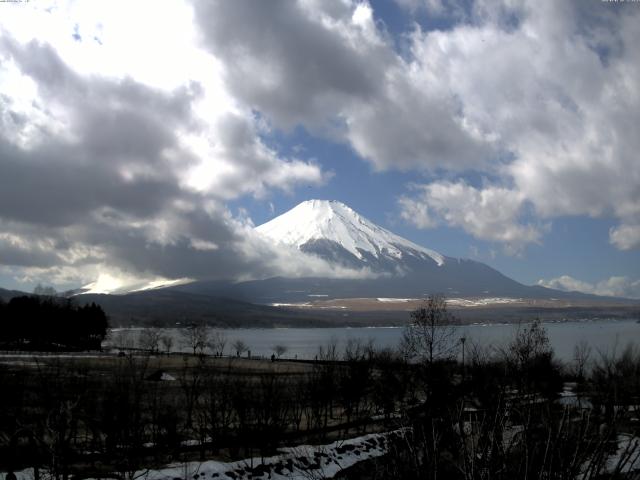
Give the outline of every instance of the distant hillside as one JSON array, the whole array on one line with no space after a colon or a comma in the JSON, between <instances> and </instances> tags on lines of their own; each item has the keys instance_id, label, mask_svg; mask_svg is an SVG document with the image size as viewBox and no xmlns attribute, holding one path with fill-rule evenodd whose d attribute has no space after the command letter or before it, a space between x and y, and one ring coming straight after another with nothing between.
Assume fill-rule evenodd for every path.
<instances>
[{"instance_id":1,"label":"distant hillside","mask_svg":"<svg viewBox=\"0 0 640 480\"><path fill-rule=\"evenodd\" d=\"M333 315L329 312L308 312L292 309L284 309L254 304L226 298L161 289L121 295L86 294L75 297L77 302L84 303L94 302L104 308L114 326L137 325L150 325L177 326L203 321L211 325L221 327L241 327L245 326L258 327L289 326L333 326L337 324L359 324L360 321ZM366 315L354 315L354 317L371 317Z\"/></svg>"},{"instance_id":2,"label":"distant hillside","mask_svg":"<svg viewBox=\"0 0 640 480\"><path fill-rule=\"evenodd\" d=\"M18 296L31 295L31 294L25 292L14 290L9 290L1 288L0 289L0 299L1 299L6 302L10 300L10 299Z\"/></svg>"},{"instance_id":3,"label":"distant hillside","mask_svg":"<svg viewBox=\"0 0 640 480\"><path fill-rule=\"evenodd\" d=\"M474 260L449 257L424 246L416 244L372 222L341 202L325 200L307 200L255 229L262 236L277 248L293 248L310 255L319 257L337 268L373 273L375 277L361 275L362 279L310 278L274 278L230 285L199 283L175 287L183 291L210 294L220 294L256 303L301 302L320 295L329 298L421 297L439 292L449 297L512 297L537 299L542 298L597 298L577 292L564 292L541 287L524 285L504 275L488 265Z\"/></svg>"},{"instance_id":4,"label":"distant hillside","mask_svg":"<svg viewBox=\"0 0 640 480\"><path fill-rule=\"evenodd\" d=\"M409 319L409 313L406 309L390 310L379 310L373 309L362 311L337 308L304 308L257 305L227 298L164 290L155 290L124 295L80 295L75 298L80 303L94 302L102 306L110 317L112 326L140 326L149 325L178 326L200 321L219 327L316 327L405 325ZM451 312L464 323L483 322L511 322L530 321L538 317L546 321L577 320L595 318L637 318L640 313L640 302L618 302L594 301L586 299L582 302L559 301L555 307L552 302L534 305L530 307L519 305L490 305L479 308L468 308L450 307Z\"/></svg>"},{"instance_id":5,"label":"distant hillside","mask_svg":"<svg viewBox=\"0 0 640 480\"><path fill-rule=\"evenodd\" d=\"M576 292L566 292L538 286L526 286L509 279L493 269L481 263L465 260L442 266L437 278L424 271L410 272L403 276L384 276L373 279L290 278L277 277L268 279L234 283L216 281L212 282L200 281L169 288L165 290L233 298L246 302L263 304L304 302L319 298L335 299L340 298L375 298L380 297L423 298L430 294L439 293L449 298L458 297L505 297L538 299L613 300L624 303L637 303L632 300L622 299L612 299ZM456 288L441 289L442 283L449 280ZM491 288L486 284L490 278Z\"/></svg>"},{"instance_id":6,"label":"distant hillside","mask_svg":"<svg viewBox=\"0 0 640 480\"><path fill-rule=\"evenodd\" d=\"M403 307L396 309L375 309L359 310L325 307L314 308L278 307L255 304L222 296L208 295L170 289L158 289L122 295L90 294L75 295L74 301L81 305L94 302L102 307L109 318L110 326L145 326L154 325L172 327L203 321L210 325L225 328L252 327L316 327L405 325L409 319L409 312ZM584 296L583 300L568 306L566 301L559 302L557 306L543 304L530 307L519 305L490 305L480 308L462 308L450 306L452 313L464 323L481 322L510 322L529 321L538 317L550 321L575 320L593 318L640 318L640 302L627 300L607 302L603 297ZM276 293L297 286L286 279L273 279ZM213 286L219 291L230 287L219 282L214 284L203 282L191 287L211 290ZM32 295L24 292L0 289L0 297L6 301L15 296ZM291 297L308 300L308 292L298 283L296 291L289 291ZM333 285L334 293L353 294L337 279ZM252 282L246 282L247 294L251 294ZM320 281L315 287L324 285Z\"/></svg>"}]
</instances>

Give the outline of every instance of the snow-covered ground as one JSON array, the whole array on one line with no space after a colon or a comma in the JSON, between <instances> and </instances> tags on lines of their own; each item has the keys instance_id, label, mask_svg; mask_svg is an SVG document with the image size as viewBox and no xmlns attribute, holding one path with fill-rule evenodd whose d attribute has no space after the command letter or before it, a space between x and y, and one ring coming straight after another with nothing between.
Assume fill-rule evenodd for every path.
<instances>
[{"instance_id":1,"label":"snow-covered ground","mask_svg":"<svg viewBox=\"0 0 640 480\"><path fill-rule=\"evenodd\" d=\"M280 455L262 458L256 457L233 462L212 461L175 463L162 468L136 471L133 477L137 480L246 480L254 479L287 480L331 479L341 471L362 461L382 456L387 453L391 441L404 438L406 429L399 429L394 431L367 435L323 445L303 445L280 449ZM611 473L617 470L624 473L640 470L640 438L627 434L618 434L618 450L609 456L604 467L605 472ZM516 438L524 427L517 425L511 428L503 440L507 448ZM33 467L15 472L17 480L34 480ZM465 421L465 429L468 434L472 432L471 424ZM584 464L582 476L587 475L589 464ZM7 472L0 472L0 478L4 478Z\"/></svg>"},{"instance_id":2,"label":"snow-covered ground","mask_svg":"<svg viewBox=\"0 0 640 480\"><path fill-rule=\"evenodd\" d=\"M524 300L520 298L487 297L485 298L477 298L473 299L459 298L451 298L446 300L447 305L451 306L466 307L471 307L492 305L499 304L508 304L521 302Z\"/></svg>"},{"instance_id":3,"label":"snow-covered ground","mask_svg":"<svg viewBox=\"0 0 640 480\"><path fill-rule=\"evenodd\" d=\"M306 302L302 303L270 303L269 306L276 307L300 307L298 308L306 307L310 307L312 306L309 302Z\"/></svg>"},{"instance_id":4,"label":"snow-covered ground","mask_svg":"<svg viewBox=\"0 0 640 480\"><path fill-rule=\"evenodd\" d=\"M386 298L382 297L384 298L379 298L375 299L379 302L386 303L403 303L417 301L420 299L410 298Z\"/></svg>"},{"instance_id":5,"label":"snow-covered ground","mask_svg":"<svg viewBox=\"0 0 640 480\"><path fill-rule=\"evenodd\" d=\"M525 300L518 298L486 297L488 298L452 298L446 300L447 305L458 307L475 307L521 303ZM387 304L405 303L405 304L421 302L421 298L376 297L378 298L360 298L356 299L350 298L335 299L331 301L343 301L375 302ZM270 303L269 306L280 307L317 308L349 308L345 306L327 306L322 303L324 299L312 302L284 303ZM328 297L325 295L307 295L310 297Z\"/></svg>"},{"instance_id":6,"label":"snow-covered ground","mask_svg":"<svg viewBox=\"0 0 640 480\"><path fill-rule=\"evenodd\" d=\"M638 437L627 434L619 434L617 438L618 444L617 452L609 457L606 467L606 472L613 472L617 470L624 473L634 471L640 469L640 438Z\"/></svg>"},{"instance_id":7,"label":"snow-covered ground","mask_svg":"<svg viewBox=\"0 0 640 480\"><path fill-rule=\"evenodd\" d=\"M289 480L302 480L332 478L341 471L362 461L382 456L387 452L391 440L405 437L405 428L389 432L370 434L324 445L303 445L279 449L281 454L271 457L246 459L233 462L212 461L177 463L158 469L140 470L133 475L136 480L248 480L252 479ZM26 469L15 473L18 480L34 480L33 469Z\"/></svg>"},{"instance_id":8,"label":"snow-covered ground","mask_svg":"<svg viewBox=\"0 0 640 480\"><path fill-rule=\"evenodd\" d=\"M381 456L386 453L391 436L397 438L404 435L403 429L390 432L366 435L325 445L303 445L280 449L280 455L270 457L246 459L234 462L209 461L174 464L161 469L137 472L135 477L147 480L204 479L230 480L269 479L306 480L316 478L332 478L339 472L356 464L361 461Z\"/></svg>"},{"instance_id":9,"label":"snow-covered ground","mask_svg":"<svg viewBox=\"0 0 640 480\"><path fill-rule=\"evenodd\" d=\"M610 474L616 472L623 473L636 472L640 471L640 437L620 433L617 437L617 452L610 454L603 468L604 472ZM583 465L583 473L577 478L590 478L591 471L589 470L591 466L588 462ZM629 478L638 478L634 476Z\"/></svg>"}]
</instances>

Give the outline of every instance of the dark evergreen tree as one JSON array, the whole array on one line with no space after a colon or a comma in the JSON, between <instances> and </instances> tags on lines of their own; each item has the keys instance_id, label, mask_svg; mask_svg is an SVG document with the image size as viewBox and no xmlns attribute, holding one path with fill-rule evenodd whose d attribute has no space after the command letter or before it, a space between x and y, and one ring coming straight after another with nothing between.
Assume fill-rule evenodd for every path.
<instances>
[{"instance_id":1,"label":"dark evergreen tree","mask_svg":"<svg viewBox=\"0 0 640 480\"><path fill-rule=\"evenodd\" d=\"M99 350L107 332L108 326L108 319L102 308L94 303L80 307L68 299L53 297L23 296L12 298L7 304L0 307L0 347L10 349L45 350Z\"/></svg>"}]
</instances>

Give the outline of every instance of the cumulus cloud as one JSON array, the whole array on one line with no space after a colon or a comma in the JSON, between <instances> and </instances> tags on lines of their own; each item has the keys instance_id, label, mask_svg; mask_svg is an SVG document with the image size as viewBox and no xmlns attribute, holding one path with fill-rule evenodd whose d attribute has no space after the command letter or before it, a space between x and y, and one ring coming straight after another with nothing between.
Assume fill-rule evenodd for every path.
<instances>
[{"instance_id":1,"label":"cumulus cloud","mask_svg":"<svg viewBox=\"0 0 640 480\"><path fill-rule=\"evenodd\" d=\"M334 1L325 2L279 1L256 5L253 1L195 1L197 18L208 49L225 62L224 79L234 95L261 112L277 126L286 130L300 124L317 133L349 143L357 153L380 169L395 168L435 168L445 162L452 168L469 168L485 160L492 149L480 132L471 131L457 112L456 100L450 95L441 95L437 71L425 76L414 63L405 61L394 49L388 36L375 21L371 8L367 3Z\"/></svg>"},{"instance_id":2,"label":"cumulus cloud","mask_svg":"<svg viewBox=\"0 0 640 480\"><path fill-rule=\"evenodd\" d=\"M603 2L473 2L465 9L448 1L402 0L409 10L450 17L447 29L424 31L417 26L404 37L405 50L398 51L381 23L375 21L370 5L353 2L274 2L261 8L247 2L195 2L205 46L225 62L224 79L235 96L262 113L275 125L285 129L298 125L348 143L358 154L379 169L416 169L430 172L476 170L489 173L497 183L485 186L489 197L506 186L542 220L568 215L616 218L621 224L610 239L620 249L638 245L629 239L640 216L640 164L637 160L640 139L633 128L640 120L640 58L636 47L640 34L640 10L629 4L616 9ZM536 230L521 224L510 224L504 235L491 234L495 241L539 241ZM452 211L443 217L452 225L467 225L467 231L486 239L491 225L472 225ZM433 224L424 214L435 206L418 206L416 198L411 204L401 200L404 208L415 208L423 226ZM517 218L510 210L500 216Z\"/></svg>"},{"instance_id":3,"label":"cumulus cloud","mask_svg":"<svg viewBox=\"0 0 640 480\"><path fill-rule=\"evenodd\" d=\"M289 259L275 251L264 255L267 261L251 253L248 242L256 249L258 240L251 239L252 230L229 212L224 203L243 195L261 196L273 188L289 191L299 184L322 184L328 177L318 164L302 159L284 157L262 140L263 126L250 109L236 103L222 87L216 58L197 48L195 38L187 41L180 35L195 31L190 7L180 1L146 5L156 12L145 35L157 36L155 48L140 48L139 30L134 29L113 35L122 20L119 13L130 6L116 3L98 19L80 5L46 7L33 4L4 8L0 36L0 220L0 263L16 278L26 281L46 281L72 287L102 279L100 286L151 283L159 279L259 277L290 272ZM165 44L168 48L161 57L144 57ZM173 51L167 44L167 37L188 48ZM166 28L154 29L154 20ZM185 70L176 74L176 65Z\"/></svg>"},{"instance_id":4,"label":"cumulus cloud","mask_svg":"<svg viewBox=\"0 0 640 480\"><path fill-rule=\"evenodd\" d=\"M437 227L438 223L433 214L430 210L425 202L419 199L403 196L399 198L398 202L400 206L400 215L405 221L421 229Z\"/></svg>"},{"instance_id":5,"label":"cumulus cloud","mask_svg":"<svg viewBox=\"0 0 640 480\"><path fill-rule=\"evenodd\" d=\"M466 14L465 9L461 2L454 0L394 0L401 7L413 13L419 13L424 12L433 18L463 18Z\"/></svg>"},{"instance_id":6,"label":"cumulus cloud","mask_svg":"<svg viewBox=\"0 0 640 480\"><path fill-rule=\"evenodd\" d=\"M504 156L493 165L493 173L534 206L536 214L544 219L565 215L613 216L623 224L611 234L612 243L621 249L638 245L637 224L640 201L640 163L636 160L640 140L631 127L638 123L640 109L638 53L634 46L640 36L638 9L612 9L600 2L523 2L513 6L508 2L476 2L473 21L458 25L448 31L415 32L413 39L414 65L424 73L437 72L444 94L448 91L459 100L463 118L471 131L478 131L498 145ZM488 193L497 186L488 185Z\"/></svg>"},{"instance_id":7,"label":"cumulus cloud","mask_svg":"<svg viewBox=\"0 0 640 480\"><path fill-rule=\"evenodd\" d=\"M548 280L542 279L538 281L539 285L550 288L567 291L575 291L592 294L606 296L633 298L640 298L640 280L634 280L624 276L614 276L596 283L591 283L579 280L567 275L562 276Z\"/></svg>"},{"instance_id":8,"label":"cumulus cloud","mask_svg":"<svg viewBox=\"0 0 640 480\"><path fill-rule=\"evenodd\" d=\"M252 239L244 221L231 215L226 204L243 196L265 197L272 190L290 191L300 184L322 185L329 177L319 164L304 158L285 156L267 140L274 130L303 128L330 141L344 142L377 170L396 169L422 171L434 179L407 192L398 202L403 216L422 228L443 224L458 227L478 238L500 243L513 253L542 240L546 222L564 215L614 218L617 226L610 231L610 243L623 251L640 247L640 137L636 132L640 119L640 8L598 2L476 1L462 7L447 0L397 0L412 10L447 17L447 28L426 31L416 25L394 40L368 3L346 0L276 0L272 2L177 0L141 2L106 2L89 6L80 2L48 4L37 2L3 5L0 32L0 214L0 262L17 275L49 274L63 280L78 276L93 280L107 265L124 276L167 278L272 275L291 262L277 254L253 255L265 248ZM464 180L469 172L493 179L477 186Z\"/></svg>"},{"instance_id":9,"label":"cumulus cloud","mask_svg":"<svg viewBox=\"0 0 640 480\"><path fill-rule=\"evenodd\" d=\"M528 243L539 243L544 227L520 221L525 205L525 197L517 191L504 188L490 187L479 189L461 182L434 182L429 184L413 186L419 192L411 197L405 196L399 199L402 218L420 228L430 228L442 223L458 227L477 238L502 243L509 253L519 253Z\"/></svg>"},{"instance_id":10,"label":"cumulus cloud","mask_svg":"<svg viewBox=\"0 0 640 480\"><path fill-rule=\"evenodd\" d=\"M611 229L609 233L610 241L613 244L620 250L628 250L640 247L640 225L636 224L625 224Z\"/></svg>"}]
</instances>

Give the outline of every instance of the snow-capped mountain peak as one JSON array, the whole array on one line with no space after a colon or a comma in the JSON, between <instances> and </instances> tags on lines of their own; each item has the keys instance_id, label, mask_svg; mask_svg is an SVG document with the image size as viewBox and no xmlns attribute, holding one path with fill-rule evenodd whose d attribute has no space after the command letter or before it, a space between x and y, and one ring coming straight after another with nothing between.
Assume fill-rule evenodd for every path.
<instances>
[{"instance_id":1,"label":"snow-capped mountain peak","mask_svg":"<svg viewBox=\"0 0 640 480\"><path fill-rule=\"evenodd\" d=\"M365 257L372 256L377 259L383 257L400 260L408 256L424 259L429 258L441 266L444 262L444 257L435 251L422 247L383 228L363 217L346 205L338 201L318 200L306 200L287 212L256 228L257 232L276 243L286 244L304 250L305 245L309 245L315 242L334 242L359 260L366 260Z\"/></svg>"}]
</instances>

